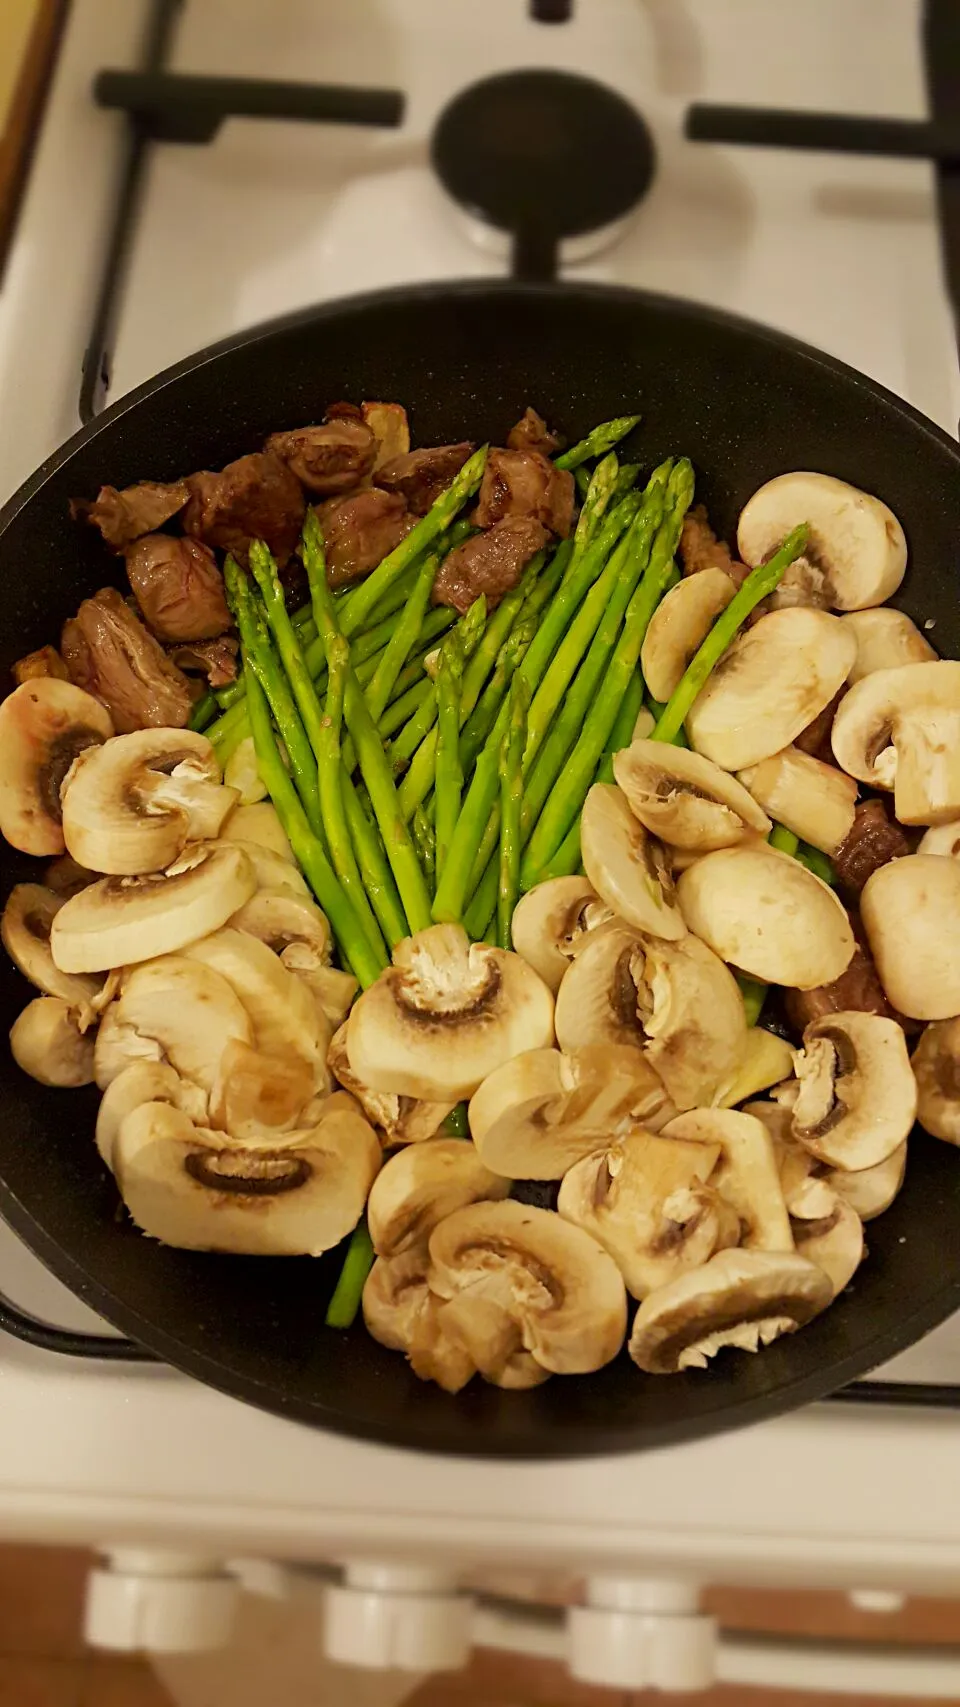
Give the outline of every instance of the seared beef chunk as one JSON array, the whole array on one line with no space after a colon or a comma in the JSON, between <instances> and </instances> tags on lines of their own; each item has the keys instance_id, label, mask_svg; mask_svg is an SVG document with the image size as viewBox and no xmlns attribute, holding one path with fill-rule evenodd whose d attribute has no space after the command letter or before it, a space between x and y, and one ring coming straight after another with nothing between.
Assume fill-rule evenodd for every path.
<instances>
[{"instance_id":1,"label":"seared beef chunk","mask_svg":"<svg viewBox=\"0 0 960 1707\"><path fill-rule=\"evenodd\" d=\"M474 449L472 442L466 441L457 444L424 448L395 457L378 468L374 475L374 484L388 491L400 494L414 514L423 516L452 481Z\"/></svg>"},{"instance_id":2,"label":"seared beef chunk","mask_svg":"<svg viewBox=\"0 0 960 1707\"><path fill-rule=\"evenodd\" d=\"M872 958L857 928L857 920L851 918L858 938L853 958L844 973L833 983L807 990L787 990L784 998L787 1017L798 1033L802 1033L806 1025L830 1013L853 1011L871 1013L899 1020L903 1019L888 1003Z\"/></svg>"},{"instance_id":3,"label":"seared beef chunk","mask_svg":"<svg viewBox=\"0 0 960 1707\"><path fill-rule=\"evenodd\" d=\"M488 528L506 518L533 518L560 537L566 537L572 528L574 497L573 475L566 471L556 469L549 459L536 451L520 451L493 448L489 454L480 490L475 520L480 528Z\"/></svg>"},{"instance_id":4,"label":"seared beef chunk","mask_svg":"<svg viewBox=\"0 0 960 1707\"><path fill-rule=\"evenodd\" d=\"M533 408L528 406L522 418L510 431L507 437L507 446L514 450L533 450L549 456L560 448L561 439L551 432L543 418Z\"/></svg>"},{"instance_id":5,"label":"seared beef chunk","mask_svg":"<svg viewBox=\"0 0 960 1707\"><path fill-rule=\"evenodd\" d=\"M331 587L338 587L366 575L400 542L415 524L401 496L374 488L370 488L343 498L330 500L315 508L324 536L328 579Z\"/></svg>"},{"instance_id":6,"label":"seared beef chunk","mask_svg":"<svg viewBox=\"0 0 960 1707\"><path fill-rule=\"evenodd\" d=\"M795 737L794 745L802 750L826 763L835 764L831 742L832 727L838 705L846 690L844 685L819 715Z\"/></svg>"},{"instance_id":7,"label":"seared beef chunk","mask_svg":"<svg viewBox=\"0 0 960 1707\"><path fill-rule=\"evenodd\" d=\"M159 528L186 505L190 494L188 482L181 480L170 484L146 481L121 490L108 485L101 488L96 501L73 500L70 507L73 519L86 521L99 528L104 541L119 550L141 536Z\"/></svg>"},{"instance_id":8,"label":"seared beef chunk","mask_svg":"<svg viewBox=\"0 0 960 1707\"><path fill-rule=\"evenodd\" d=\"M176 667L116 589L109 586L83 602L76 616L65 623L60 647L72 681L98 698L109 710L118 734L146 727L181 727L187 723L195 696L185 675Z\"/></svg>"},{"instance_id":9,"label":"seared beef chunk","mask_svg":"<svg viewBox=\"0 0 960 1707\"><path fill-rule=\"evenodd\" d=\"M910 844L902 828L890 818L882 801L876 797L857 804L852 828L834 855L834 864L840 891L847 900L855 901L872 873L890 861L911 853Z\"/></svg>"},{"instance_id":10,"label":"seared beef chunk","mask_svg":"<svg viewBox=\"0 0 960 1707\"><path fill-rule=\"evenodd\" d=\"M749 568L734 558L728 546L718 539L711 526L704 505L696 505L686 515L683 522L679 544L679 554L683 575L692 575L708 568L721 568L739 587L750 573Z\"/></svg>"},{"instance_id":11,"label":"seared beef chunk","mask_svg":"<svg viewBox=\"0 0 960 1707\"><path fill-rule=\"evenodd\" d=\"M13 664L12 671L15 682L20 685L27 681L43 677L53 677L64 680L69 679L69 673L63 660L55 648L46 644Z\"/></svg>"},{"instance_id":12,"label":"seared beef chunk","mask_svg":"<svg viewBox=\"0 0 960 1707\"><path fill-rule=\"evenodd\" d=\"M197 540L158 533L145 536L125 549L125 558L130 584L146 622L157 637L165 641L200 641L216 638L231 627L231 617L226 602L222 578L212 551Z\"/></svg>"},{"instance_id":13,"label":"seared beef chunk","mask_svg":"<svg viewBox=\"0 0 960 1707\"><path fill-rule=\"evenodd\" d=\"M434 604L444 603L464 614L482 592L486 597L488 612L519 581L522 571L531 558L548 543L549 536L545 527L531 516L509 516L484 532L476 534L452 550L443 561L434 582L432 597Z\"/></svg>"},{"instance_id":14,"label":"seared beef chunk","mask_svg":"<svg viewBox=\"0 0 960 1707\"><path fill-rule=\"evenodd\" d=\"M221 688L233 682L237 675L238 640L230 635L221 635L215 638L173 646L169 654L176 665L186 673L203 673L211 689Z\"/></svg>"},{"instance_id":15,"label":"seared beef chunk","mask_svg":"<svg viewBox=\"0 0 960 1707\"><path fill-rule=\"evenodd\" d=\"M244 456L228 464L221 473L203 471L188 478L190 497L182 519L185 532L212 547L231 553L245 566L251 540L264 539L282 569L286 565L299 540L305 509L304 495L296 477L281 459L268 451Z\"/></svg>"},{"instance_id":16,"label":"seared beef chunk","mask_svg":"<svg viewBox=\"0 0 960 1707\"><path fill-rule=\"evenodd\" d=\"M370 427L361 420L337 417L324 424L275 433L267 439L265 449L281 458L308 491L319 496L342 494L355 487L373 468L377 450L377 441Z\"/></svg>"}]
</instances>

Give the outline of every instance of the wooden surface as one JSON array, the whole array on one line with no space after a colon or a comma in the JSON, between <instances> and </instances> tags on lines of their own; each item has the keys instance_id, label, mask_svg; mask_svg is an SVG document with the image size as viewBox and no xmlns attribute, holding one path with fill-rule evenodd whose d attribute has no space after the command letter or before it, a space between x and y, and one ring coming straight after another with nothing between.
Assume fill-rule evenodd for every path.
<instances>
[{"instance_id":1,"label":"wooden surface","mask_svg":"<svg viewBox=\"0 0 960 1707\"><path fill-rule=\"evenodd\" d=\"M51 74L67 6L67 0L0 0L0 275L12 233Z\"/></svg>"}]
</instances>

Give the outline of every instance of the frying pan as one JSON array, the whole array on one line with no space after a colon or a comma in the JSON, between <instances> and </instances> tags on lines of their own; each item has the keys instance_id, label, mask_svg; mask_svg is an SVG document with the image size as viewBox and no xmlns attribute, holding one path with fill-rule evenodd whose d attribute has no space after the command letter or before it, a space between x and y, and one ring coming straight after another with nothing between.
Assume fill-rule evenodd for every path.
<instances>
[{"instance_id":1,"label":"frying pan","mask_svg":"<svg viewBox=\"0 0 960 1707\"><path fill-rule=\"evenodd\" d=\"M79 601L116 572L94 535L69 521L68 499L146 477L164 480L255 450L270 431L317 419L332 399L399 399L410 411L417 444L502 437L530 402L572 440L600 420L640 408L644 416L626 451L649 467L671 452L690 455L715 526L729 533L742 503L760 483L787 469L831 472L883 497L905 525L912 563L898 602L919 623L933 618L938 649L960 657L960 623L955 566L960 529L960 450L938 428L865 377L786 337L697 306L626 290L587 286L474 282L394 291L350 299L255 329L193 357L120 400L49 460L0 513L0 673L30 649L52 639ZM412 1448L479 1455L548 1457L636 1450L745 1425L828 1394L907 1346L960 1306L960 1159L950 1147L915 1133L905 1186L890 1211L869 1226L869 1258L846 1293L812 1325L755 1356L727 1353L708 1371L666 1379L641 1376L625 1356L599 1374L509 1394L475 1382L454 1398L416 1380L401 1357L376 1345L359 1325L346 1335L323 1328L323 1310L340 1258L267 1260L179 1252L146 1240L118 1215L117 1195L92 1143L96 1094L48 1090L27 1079L0 1048L0 1210L56 1276L117 1327L182 1370L247 1402L306 1423ZM0 969L0 1023L6 1029L29 994L6 958ZM0 851L2 894L34 865L4 846Z\"/></svg>"}]
</instances>

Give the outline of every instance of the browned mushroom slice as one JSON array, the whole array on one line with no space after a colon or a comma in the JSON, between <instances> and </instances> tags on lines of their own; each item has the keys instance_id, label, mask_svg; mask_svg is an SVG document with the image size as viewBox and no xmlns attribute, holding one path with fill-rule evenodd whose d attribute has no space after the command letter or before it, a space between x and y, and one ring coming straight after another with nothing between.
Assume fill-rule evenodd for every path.
<instances>
[{"instance_id":1,"label":"browned mushroom slice","mask_svg":"<svg viewBox=\"0 0 960 1707\"><path fill-rule=\"evenodd\" d=\"M705 1145L720 1153L718 1164L708 1181L737 1213L741 1226L741 1242L747 1249L777 1252L790 1251L794 1248L773 1139L764 1125L752 1116L739 1111L699 1108L680 1115L665 1128L662 1136Z\"/></svg>"},{"instance_id":2,"label":"browned mushroom slice","mask_svg":"<svg viewBox=\"0 0 960 1707\"><path fill-rule=\"evenodd\" d=\"M635 736L631 745L614 756L614 775L636 818L665 843L700 854L770 833L771 819L742 783L698 753Z\"/></svg>"},{"instance_id":3,"label":"browned mushroom slice","mask_svg":"<svg viewBox=\"0 0 960 1707\"><path fill-rule=\"evenodd\" d=\"M906 825L931 825L948 822L960 815L960 760L957 755L960 732L960 661L940 660L875 671L862 678L840 701L831 736L836 760L849 775L874 788L893 790L897 820Z\"/></svg>"},{"instance_id":4,"label":"browned mushroom slice","mask_svg":"<svg viewBox=\"0 0 960 1707\"><path fill-rule=\"evenodd\" d=\"M377 1258L365 1283L362 1302L365 1326L372 1337L387 1348L405 1353L415 1373L423 1380L433 1380L446 1391L456 1394L477 1372L478 1367L461 1341L446 1334L443 1324L444 1304L430 1291L427 1281L428 1258L425 1250L417 1247L391 1259Z\"/></svg>"}]
</instances>

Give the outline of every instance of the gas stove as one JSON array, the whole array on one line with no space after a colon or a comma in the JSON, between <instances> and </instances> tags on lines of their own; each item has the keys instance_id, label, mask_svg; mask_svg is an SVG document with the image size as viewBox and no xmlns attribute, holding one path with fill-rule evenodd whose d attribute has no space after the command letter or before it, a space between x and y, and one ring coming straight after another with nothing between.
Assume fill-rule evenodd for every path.
<instances>
[{"instance_id":1,"label":"gas stove","mask_svg":"<svg viewBox=\"0 0 960 1707\"><path fill-rule=\"evenodd\" d=\"M953 433L960 415L960 372L949 292L944 283L941 212L954 200L956 163L711 145L687 139L685 116L693 102L922 119L927 109L920 0L367 0L362 6L318 7L315 0L81 0L73 5L18 232L0 293L0 498L7 496L89 412L189 353L252 323L338 295L425 279L492 275L544 249L485 223L480 198L456 171L437 173L436 126L458 97L482 79L546 71L588 78L637 114L647 136L643 170L598 204L597 230L562 231L553 245L564 273L678 294L764 321L817 345L877 379ZM215 1556L377 1557L452 1570L508 1558L601 1573L940 1589L953 1580L957 1518L936 1494L949 1483L958 1424L949 1408L825 1405L724 1439L648 1456L543 1467L429 1461L315 1434L246 1409L161 1369L67 1360L0 1340L0 1527L9 1533L188 1548ZM224 110L251 113L250 87L264 78L378 94L339 123L267 115L284 97L258 96L260 114L215 123L205 141L132 138L123 102L146 99L142 77L100 78L104 70L242 80L219 95ZM875 1396L950 1401L960 1392L960 1319L955 1318L880 1373ZM41 1321L109 1333L0 1227L0 1292ZM249 1464L268 1466L252 1487Z\"/></svg>"}]
</instances>

